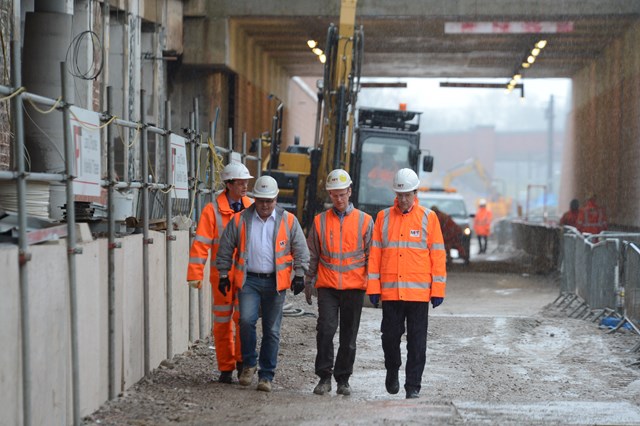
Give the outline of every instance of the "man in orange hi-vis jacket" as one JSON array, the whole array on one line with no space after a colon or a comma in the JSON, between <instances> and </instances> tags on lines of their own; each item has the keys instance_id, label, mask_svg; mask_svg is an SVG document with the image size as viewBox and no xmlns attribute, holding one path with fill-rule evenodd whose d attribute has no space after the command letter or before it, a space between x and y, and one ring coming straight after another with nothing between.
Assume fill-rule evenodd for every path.
<instances>
[{"instance_id":1,"label":"man in orange hi-vis jacket","mask_svg":"<svg viewBox=\"0 0 640 426\"><path fill-rule=\"evenodd\" d=\"M490 234L490 230L492 219L492 212L487 209L487 204L485 199L479 199L479 206L474 218L474 230L477 236L479 245L479 254L486 253L487 249L488 238Z\"/></svg>"},{"instance_id":2,"label":"man in orange hi-vis jacket","mask_svg":"<svg viewBox=\"0 0 640 426\"><path fill-rule=\"evenodd\" d=\"M381 299L383 312L381 328L386 372L385 386L389 393L396 394L399 390L398 371L402 363L400 345L406 322L407 338L407 355L405 384L406 398L418 398L421 387L421 381L426 361L426 349L429 301L435 309L445 298L446 276L446 252L441 229L436 213L418 204L417 192L420 182L418 176L413 170L405 168L398 171L394 177L393 188L396 194L395 205L379 212L375 221L372 243L369 256L367 293L372 303L376 308Z\"/></svg>"},{"instance_id":3,"label":"man in orange hi-vis jacket","mask_svg":"<svg viewBox=\"0 0 640 426\"><path fill-rule=\"evenodd\" d=\"M215 261L219 247L219 241L223 230L234 214L251 205L254 201L246 196L249 180L253 177L242 163L232 162L222 169L221 177L227 188L218 194L212 203L207 204L203 210L201 216L190 252L187 279L191 287L200 289L209 252L211 252L210 275L210 281L212 292L212 300L213 324L212 329L218 366L220 373L218 381L222 383L232 383L232 373L237 368L239 376L242 369L242 360L240 346L238 305L234 292L229 292L225 295L218 290L219 273L215 265Z\"/></svg>"},{"instance_id":4,"label":"man in orange hi-vis jacket","mask_svg":"<svg viewBox=\"0 0 640 426\"><path fill-rule=\"evenodd\" d=\"M335 169L328 174L325 186L332 204L331 208L315 216L307 241L310 253L310 262L305 281L305 296L311 305L311 291L313 286L317 287L318 299L318 313L316 342L317 350L315 362L315 373L320 379L318 384L314 389L314 394L323 395L331 391L332 374L337 381L337 393L343 395L351 395L349 379L353 372L353 367L356 355L356 343L367 282L367 257L370 249L373 227L373 221L371 216L355 208L350 201L352 180L344 169ZM334 336L339 326L339 347L334 361Z\"/></svg>"},{"instance_id":5,"label":"man in orange hi-vis jacket","mask_svg":"<svg viewBox=\"0 0 640 426\"><path fill-rule=\"evenodd\" d=\"M576 224L578 230L583 233L598 234L608 228L607 218L604 209L597 204L595 199L595 195L590 194L585 204L579 208Z\"/></svg>"}]
</instances>

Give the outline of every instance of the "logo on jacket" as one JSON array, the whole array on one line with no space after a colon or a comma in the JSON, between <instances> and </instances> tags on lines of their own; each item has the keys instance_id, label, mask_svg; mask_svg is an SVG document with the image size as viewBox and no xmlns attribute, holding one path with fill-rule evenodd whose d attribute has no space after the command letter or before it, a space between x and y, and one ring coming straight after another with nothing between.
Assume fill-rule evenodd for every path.
<instances>
[{"instance_id":1,"label":"logo on jacket","mask_svg":"<svg viewBox=\"0 0 640 426\"><path fill-rule=\"evenodd\" d=\"M284 241L279 241L279 244L280 248L284 248L286 244L286 242Z\"/></svg>"},{"instance_id":2,"label":"logo on jacket","mask_svg":"<svg viewBox=\"0 0 640 426\"><path fill-rule=\"evenodd\" d=\"M410 236L413 237L420 237L420 230L410 230Z\"/></svg>"}]
</instances>

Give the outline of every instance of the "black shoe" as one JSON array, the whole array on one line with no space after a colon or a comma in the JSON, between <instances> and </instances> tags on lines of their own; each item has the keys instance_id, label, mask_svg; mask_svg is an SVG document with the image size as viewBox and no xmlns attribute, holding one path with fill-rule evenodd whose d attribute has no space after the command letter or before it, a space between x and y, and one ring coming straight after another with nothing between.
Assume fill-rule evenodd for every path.
<instances>
[{"instance_id":1,"label":"black shoe","mask_svg":"<svg viewBox=\"0 0 640 426\"><path fill-rule=\"evenodd\" d=\"M414 389L410 389L406 391L406 399L412 399L419 398L419 390Z\"/></svg>"},{"instance_id":2,"label":"black shoe","mask_svg":"<svg viewBox=\"0 0 640 426\"><path fill-rule=\"evenodd\" d=\"M387 392L391 394L397 394L399 391L398 370L387 370L385 384Z\"/></svg>"},{"instance_id":3,"label":"black shoe","mask_svg":"<svg viewBox=\"0 0 640 426\"><path fill-rule=\"evenodd\" d=\"M346 396L350 395L351 393L350 385L349 385L348 381L338 382L336 394L340 394Z\"/></svg>"},{"instance_id":4,"label":"black shoe","mask_svg":"<svg viewBox=\"0 0 640 426\"><path fill-rule=\"evenodd\" d=\"M236 368L238 379L241 376L243 367L243 363L241 362L237 362L236 364Z\"/></svg>"},{"instance_id":5,"label":"black shoe","mask_svg":"<svg viewBox=\"0 0 640 426\"><path fill-rule=\"evenodd\" d=\"M329 378L321 378L319 382L314 389L314 394L321 395L323 395L331 391L331 377L327 377Z\"/></svg>"},{"instance_id":6,"label":"black shoe","mask_svg":"<svg viewBox=\"0 0 640 426\"><path fill-rule=\"evenodd\" d=\"M218 382L221 383L229 384L233 383L232 372L233 371L222 371L218 379Z\"/></svg>"}]
</instances>

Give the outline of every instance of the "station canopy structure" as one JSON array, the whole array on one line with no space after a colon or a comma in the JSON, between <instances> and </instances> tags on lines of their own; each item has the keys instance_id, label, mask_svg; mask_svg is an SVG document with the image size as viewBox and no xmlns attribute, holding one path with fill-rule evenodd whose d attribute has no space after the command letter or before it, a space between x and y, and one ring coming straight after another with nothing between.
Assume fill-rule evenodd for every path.
<instances>
[{"instance_id":1,"label":"station canopy structure","mask_svg":"<svg viewBox=\"0 0 640 426\"><path fill-rule=\"evenodd\" d=\"M510 78L519 71L526 78L569 78L601 55L607 46L624 34L632 23L640 18L640 1L632 0L603 1L595 0L540 0L524 1L496 0L408 0L389 2L358 0L355 24L363 26L365 37L362 77L484 78ZM324 48L328 24L339 22L340 1L336 0L294 1L265 0L256 3L250 8L238 1L225 0L224 12L233 26L246 34L251 41L260 47L292 76L318 76L322 74L322 64L307 45L307 40L314 39ZM540 40L547 42L528 69L523 66Z\"/></svg>"}]
</instances>

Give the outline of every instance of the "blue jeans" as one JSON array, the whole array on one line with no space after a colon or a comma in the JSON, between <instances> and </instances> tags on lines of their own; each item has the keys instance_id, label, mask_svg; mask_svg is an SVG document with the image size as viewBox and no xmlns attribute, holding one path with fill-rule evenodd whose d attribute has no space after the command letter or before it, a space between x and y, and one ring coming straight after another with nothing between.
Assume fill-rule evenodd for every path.
<instances>
[{"instance_id":1,"label":"blue jeans","mask_svg":"<svg viewBox=\"0 0 640 426\"><path fill-rule=\"evenodd\" d=\"M286 291L278 292L275 278L265 279L248 276L239 294L240 316L240 326L241 348L244 368L253 367L259 364L259 378L272 381L275 373L279 348L280 332ZM256 348L257 342L256 325L261 309L262 315L262 339L258 363Z\"/></svg>"}]
</instances>

